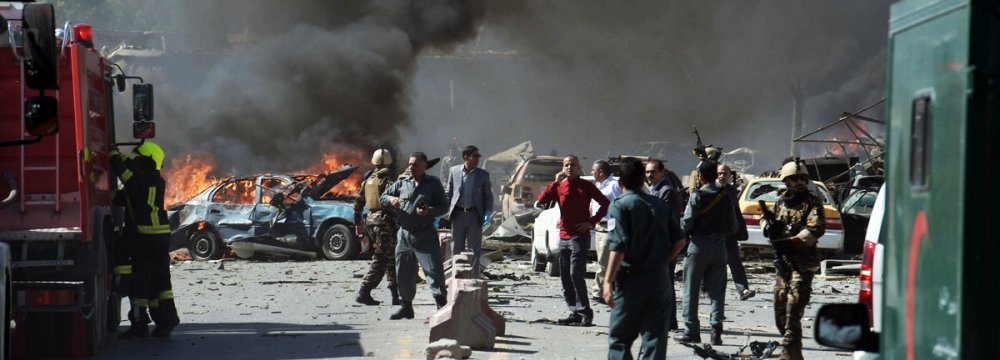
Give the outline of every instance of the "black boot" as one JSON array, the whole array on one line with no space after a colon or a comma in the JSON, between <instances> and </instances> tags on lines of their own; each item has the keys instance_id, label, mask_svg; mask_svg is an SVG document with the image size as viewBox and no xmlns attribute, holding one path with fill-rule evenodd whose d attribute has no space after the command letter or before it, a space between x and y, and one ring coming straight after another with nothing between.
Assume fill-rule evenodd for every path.
<instances>
[{"instance_id":1,"label":"black boot","mask_svg":"<svg viewBox=\"0 0 1000 360\"><path fill-rule=\"evenodd\" d=\"M179 323L179 319L174 301L172 300L160 300L158 308L150 310L151 315L156 314L153 318L156 325L156 328L152 331L151 336L157 338L169 338L172 331Z\"/></svg>"},{"instance_id":2,"label":"black boot","mask_svg":"<svg viewBox=\"0 0 1000 360\"><path fill-rule=\"evenodd\" d=\"M388 288L391 294L391 304L395 306L397 306L401 304L400 300L397 286L393 285L389 285Z\"/></svg>"},{"instance_id":3,"label":"black boot","mask_svg":"<svg viewBox=\"0 0 1000 360\"><path fill-rule=\"evenodd\" d=\"M412 301L402 301L402 304L398 311L390 316L390 320L409 319L414 319L414 311L412 307Z\"/></svg>"},{"instance_id":4,"label":"black boot","mask_svg":"<svg viewBox=\"0 0 1000 360\"><path fill-rule=\"evenodd\" d=\"M437 308L439 309L443 307L447 304L447 298L444 296L438 296L440 297L435 297L435 300Z\"/></svg>"},{"instance_id":5,"label":"black boot","mask_svg":"<svg viewBox=\"0 0 1000 360\"><path fill-rule=\"evenodd\" d=\"M118 339L126 340L139 339L144 339L149 337L150 333L147 324L143 323L135 323L125 332L118 334Z\"/></svg>"},{"instance_id":6,"label":"black boot","mask_svg":"<svg viewBox=\"0 0 1000 360\"><path fill-rule=\"evenodd\" d=\"M371 306L380 304L380 302L375 300L371 297L371 288L363 284L358 291L356 298L356 302L362 304Z\"/></svg>"},{"instance_id":7,"label":"black boot","mask_svg":"<svg viewBox=\"0 0 1000 360\"><path fill-rule=\"evenodd\" d=\"M722 324L718 324L716 325L712 325L711 344L717 346L722 344L722 333L723 331Z\"/></svg>"},{"instance_id":8,"label":"black boot","mask_svg":"<svg viewBox=\"0 0 1000 360\"><path fill-rule=\"evenodd\" d=\"M674 340L679 342L686 343L697 343L695 344L701 343L700 333L696 333L695 335L686 334L682 334L674 336Z\"/></svg>"}]
</instances>

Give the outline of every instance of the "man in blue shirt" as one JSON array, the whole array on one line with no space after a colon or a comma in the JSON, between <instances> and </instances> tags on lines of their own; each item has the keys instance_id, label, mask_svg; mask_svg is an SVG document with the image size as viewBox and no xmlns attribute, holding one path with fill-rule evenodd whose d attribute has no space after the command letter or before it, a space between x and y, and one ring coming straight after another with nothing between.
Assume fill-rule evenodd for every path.
<instances>
[{"instance_id":1,"label":"man in blue shirt","mask_svg":"<svg viewBox=\"0 0 1000 360\"><path fill-rule=\"evenodd\" d=\"M632 342L641 334L642 341L640 354L649 359L665 359L667 347L667 322L670 316L670 304L674 302L672 274L668 269L668 264L683 248L686 241L681 230L673 219L672 209L659 199L643 192L643 165L638 159L627 158L622 161L620 182L625 190L622 196L612 203L610 212L615 220L615 227L609 232L610 249L607 276L603 281L603 296L605 303L612 308L609 325L609 359L631 359Z\"/></svg>"}]
</instances>

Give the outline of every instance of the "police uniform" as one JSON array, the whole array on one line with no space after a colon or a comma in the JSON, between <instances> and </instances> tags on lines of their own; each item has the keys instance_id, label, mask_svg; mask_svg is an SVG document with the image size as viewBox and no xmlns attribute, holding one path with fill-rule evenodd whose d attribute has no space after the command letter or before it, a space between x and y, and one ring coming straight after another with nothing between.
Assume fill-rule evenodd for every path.
<instances>
[{"instance_id":1,"label":"police uniform","mask_svg":"<svg viewBox=\"0 0 1000 360\"><path fill-rule=\"evenodd\" d=\"M716 345L721 344L722 323L725 318L724 314L727 258L725 239L737 231L738 221L733 211L733 199L714 182L703 185L691 195L681 221L681 228L690 238L687 256L684 262L684 283L682 311L685 325L684 334L677 337L678 342L701 342L698 313L698 299L703 280L711 302L710 323L712 327L712 342Z\"/></svg>"},{"instance_id":2,"label":"police uniform","mask_svg":"<svg viewBox=\"0 0 1000 360\"><path fill-rule=\"evenodd\" d=\"M796 237L800 240L783 241L784 250L777 260L783 263L791 271L787 279L780 275L776 275L774 298L775 319L779 332L783 334L782 345L784 349L781 359L802 359L802 329L801 322L805 309L809 302L812 290L811 286L815 273L819 270L820 260L815 241L825 233L825 216L822 202L808 191L796 192L787 188L781 195L774 208L776 220L785 224L784 238ZM782 178L786 177L786 172L790 173L805 174L804 166L799 165L799 170L788 171L783 167ZM790 167L795 167L795 163L789 163Z\"/></svg>"},{"instance_id":3,"label":"police uniform","mask_svg":"<svg viewBox=\"0 0 1000 360\"><path fill-rule=\"evenodd\" d=\"M665 358L667 343L667 323L671 315L669 306L675 302L672 277L668 265L671 248L675 242L683 239L683 234L674 219L673 210L657 197L628 189L610 205L611 218L616 219L615 226L609 233L609 251L624 253L624 259L615 279L613 297L615 305L611 312L609 324L609 350L608 355L609 359L631 358L631 344L641 334L641 354L655 358Z\"/></svg>"},{"instance_id":4,"label":"police uniform","mask_svg":"<svg viewBox=\"0 0 1000 360\"><path fill-rule=\"evenodd\" d=\"M423 180L418 183L411 177L402 178L389 186L380 198L381 206L391 207L391 198L398 197L400 202L400 209L396 211L399 227L395 252L395 260L397 276L397 282L402 308L390 319L413 318L412 301L415 296L416 288L415 279L418 263L423 269L429 286L438 305L442 306L446 303L447 293L444 282L444 274L439 241L434 224L436 217L444 215L448 210L448 204L442 184L437 177L425 174ZM430 214L426 216L415 215L420 204L426 204Z\"/></svg>"},{"instance_id":5,"label":"police uniform","mask_svg":"<svg viewBox=\"0 0 1000 360\"><path fill-rule=\"evenodd\" d=\"M379 148L373 156L372 164L379 167L366 173L363 178L360 193L354 204L354 226L364 225L369 238L373 242L372 261L369 270L362 280L362 284L356 297L356 302L368 305L378 305L379 302L371 298L370 290L378 286L384 275L387 281L393 305L400 305L397 287L394 254L396 246L396 235L398 228L394 212L390 209L382 206L379 198L395 177L387 166L392 162L390 152ZM363 212L365 208L369 209L367 215L363 217Z\"/></svg>"},{"instance_id":6,"label":"police uniform","mask_svg":"<svg viewBox=\"0 0 1000 360\"><path fill-rule=\"evenodd\" d=\"M123 338L147 337L149 333L147 326L150 318L158 327L151 333L155 337L169 337L170 333L179 322L170 281L168 252L170 227L163 204L165 187L165 182L159 172L163 156L162 150L155 144L147 141L135 150L139 155L128 161L115 150L109 155L112 169L124 185L123 189L127 220L123 239L128 242L127 248L131 262L131 281L129 293L132 310L128 316L132 325L129 330L119 336ZM121 274L128 272L124 267L116 267L116 273ZM144 314L149 308L149 319Z\"/></svg>"}]
</instances>

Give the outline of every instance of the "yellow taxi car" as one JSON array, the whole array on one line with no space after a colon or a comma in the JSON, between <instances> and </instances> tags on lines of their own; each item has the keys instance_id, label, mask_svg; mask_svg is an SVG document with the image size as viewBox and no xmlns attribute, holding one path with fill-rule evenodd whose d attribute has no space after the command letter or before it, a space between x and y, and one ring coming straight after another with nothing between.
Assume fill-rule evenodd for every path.
<instances>
[{"instance_id":1,"label":"yellow taxi car","mask_svg":"<svg viewBox=\"0 0 1000 360\"><path fill-rule=\"evenodd\" d=\"M762 199L771 210L779 197L779 191L785 188L784 183L777 178L753 178L745 186L739 197L739 207L747 227L749 239L740 243L741 248L771 249L771 246L764 234L760 225L761 211L758 201ZM818 239L817 247L823 252L838 254L843 251L844 233L840 214L836 208L829 192L824 184L813 180L810 191L818 194L823 200L826 223L826 230L824 235Z\"/></svg>"}]
</instances>

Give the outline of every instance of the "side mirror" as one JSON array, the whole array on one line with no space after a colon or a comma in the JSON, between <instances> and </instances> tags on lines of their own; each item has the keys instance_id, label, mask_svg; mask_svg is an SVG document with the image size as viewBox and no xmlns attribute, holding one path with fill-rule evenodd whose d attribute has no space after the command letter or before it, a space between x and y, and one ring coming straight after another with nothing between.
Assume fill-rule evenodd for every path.
<instances>
[{"instance_id":1,"label":"side mirror","mask_svg":"<svg viewBox=\"0 0 1000 360\"><path fill-rule=\"evenodd\" d=\"M502 185L501 188L501 192L504 194L509 194L511 191L512 190L510 186L508 185Z\"/></svg>"},{"instance_id":2,"label":"side mirror","mask_svg":"<svg viewBox=\"0 0 1000 360\"><path fill-rule=\"evenodd\" d=\"M120 74L113 77L115 82L116 88L118 92L124 92L126 89L126 79L125 75L121 74Z\"/></svg>"},{"instance_id":3,"label":"side mirror","mask_svg":"<svg viewBox=\"0 0 1000 360\"><path fill-rule=\"evenodd\" d=\"M7 30L6 27L7 22L5 18L1 15L0 16L0 35L1 35L5 34Z\"/></svg>"},{"instance_id":4,"label":"side mirror","mask_svg":"<svg viewBox=\"0 0 1000 360\"><path fill-rule=\"evenodd\" d=\"M820 308L815 319L815 338L818 343L825 346L852 351L860 350L865 351L878 351L878 335L871 332L867 308L861 304L827 304Z\"/></svg>"},{"instance_id":5,"label":"side mirror","mask_svg":"<svg viewBox=\"0 0 1000 360\"><path fill-rule=\"evenodd\" d=\"M142 83L140 84L133 84L133 109L134 121L151 121L154 119L153 114L153 84Z\"/></svg>"},{"instance_id":6,"label":"side mirror","mask_svg":"<svg viewBox=\"0 0 1000 360\"><path fill-rule=\"evenodd\" d=\"M22 25L24 41L24 68L25 82L30 89L41 90L58 89L56 40L55 33L54 7L50 4L37 3L25 5L23 11L23 20Z\"/></svg>"}]
</instances>

